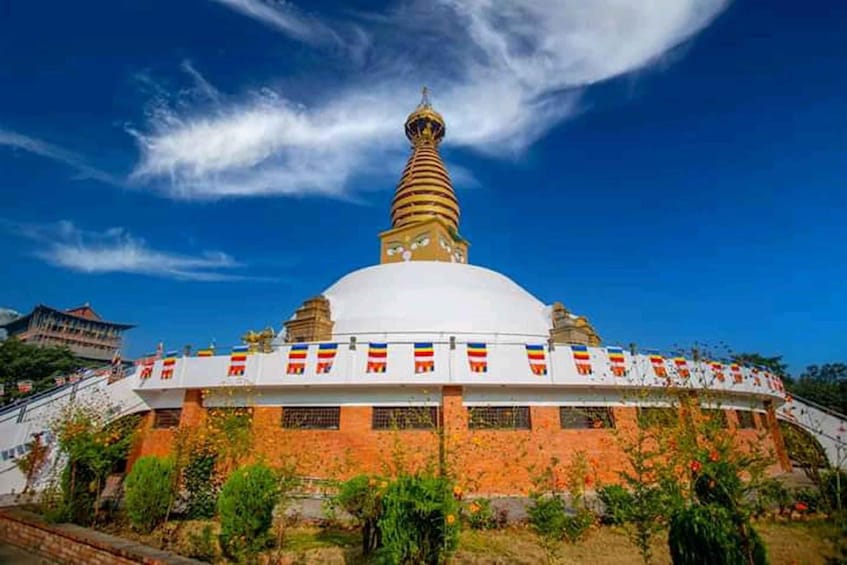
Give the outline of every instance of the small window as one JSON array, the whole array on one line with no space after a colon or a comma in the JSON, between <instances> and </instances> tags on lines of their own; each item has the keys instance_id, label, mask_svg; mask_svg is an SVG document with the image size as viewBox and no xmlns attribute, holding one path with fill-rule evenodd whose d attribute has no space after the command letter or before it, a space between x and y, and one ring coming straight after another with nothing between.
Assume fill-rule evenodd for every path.
<instances>
[{"instance_id":1,"label":"small window","mask_svg":"<svg viewBox=\"0 0 847 565\"><path fill-rule=\"evenodd\" d=\"M338 430L340 426L340 407L284 407L282 411L282 427L288 429L317 429Z\"/></svg>"},{"instance_id":2,"label":"small window","mask_svg":"<svg viewBox=\"0 0 847 565\"><path fill-rule=\"evenodd\" d=\"M701 412L705 416L710 420L716 420L721 428L728 428L728 422L727 418L726 411L721 409L702 409Z\"/></svg>"},{"instance_id":3,"label":"small window","mask_svg":"<svg viewBox=\"0 0 847 565\"><path fill-rule=\"evenodd\" d=\"M610 428L614 427L614 421L611 409L608 407L591 407L587 406L569 407L564 406L560 408L560 420L562 429L589 429Z\"/></svg>"},{"instance_id":4,"label":"small window","mask_svg":"<svg viewBox=\"0 0 847 565\"><path fill-rule=\"evenodd\" d=\"M531 429L529 406L480 406L469 408L469 429Z\"/></svg>"},{"instance_id":5,"label":"small window","mask_svg":"<svg viewBox=\"0 0 847 565\"><path fill-rule=\"evenodd\" d=\"M181 415L181 408L169 408L167 409L158 409L154 410L154 420L153 427L158 429L165 428L173 428L179 426Z\"/></svg>"},{"instance_id":6,"label":"small window","mask_svg":"<svg viewBox=\"0 0 847 565\"><path fill-rule=\"evenodd\" d=\"M763 429L767 430L769 429L767 417L766 413L762 412L758 412L759 422L759 426Z\"/></svg>"},{"instance_id":7,"label":"small window","mask_svg":"<svg viewBox=\"0 0 847 565\"><path fill-rule=\"evenodd\" d=\"M672 427L677 425L679 420L679 413L675 408L653 407L638 407L637 412L638 423L641 428L650 427Z\"/></svg>"},{"instance_id":8,"label":"small window","mask_svg":"<svg viewBox=\"0 0 847 565\"><path fill-rule=\"evenodd\" d=\"M755 429L756 427L754 417L754 413L749 410L736 410L738 421L738 427L741 429Z\"/></svg>"},{"instance_id":9,"label":"small window","mask_svg":"<svg viewBox=\"0 0 847 565\"><path fill-rule=\"evenodd\" d=\"M416 429L435 429L438 422L438 407L422 407L407 406L403 407L373 407L372 426L374 430L393 430Z\"/></svg>"}]
</instances>

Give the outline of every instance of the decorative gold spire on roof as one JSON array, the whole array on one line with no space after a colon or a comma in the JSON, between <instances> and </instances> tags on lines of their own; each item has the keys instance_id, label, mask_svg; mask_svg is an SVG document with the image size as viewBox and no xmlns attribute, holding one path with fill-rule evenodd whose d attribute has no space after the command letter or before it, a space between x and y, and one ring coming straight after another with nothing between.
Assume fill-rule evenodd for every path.
<instances>
[{"instance_id":1,"label":"decorative gold spire on roof","mask_svg":"<svg viewBox=\"0 0 847 565\"><path fill-rule=\"evenodd\" d=\"M445 134L446 129L444 120L441 115L432 108L428 95L428 90L424 87L420 104L409 116L405 123L405 133L412 145L412 151L396 190L391 210L392 224L395 228L429 219L434 216L443 219L453 230L458 231L459 213L459 206L450 178L438 152L438 146Z\"/></svg>"},{"instance_id":2,"label":"decorative gold spire on roof","mask_svg":"<svg viewBox=\"0 0 847 565\"><path fill-rule=\"evenodd\" d=\"M411 153L396 190L391 209L392 228L381 234L381 263L422 260L467 263L468 242L459 235L459 205L449 176L439 154L438 146L445 134L446 129L443 117L433 109L428 96L428 91L424 87L420 104L408 117L405 123L405 133L411 144Z\"/></svg>"}]
</instances>

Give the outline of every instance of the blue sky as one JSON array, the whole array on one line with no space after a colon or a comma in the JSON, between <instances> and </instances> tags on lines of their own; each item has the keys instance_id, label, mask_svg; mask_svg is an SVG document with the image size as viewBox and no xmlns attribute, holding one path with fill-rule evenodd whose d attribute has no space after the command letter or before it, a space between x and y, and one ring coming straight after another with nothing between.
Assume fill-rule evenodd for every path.
<instances>
[{"instance_id":1,"label":"blue sky","mask_svg":"<svg viewBox=\"0 0 847 565\"><path fill-rule=\"evenodd\" d=\"M795 371L808 364L845 360L847 325L847 190L847 81L846 4L701 0L518 2L425 1L276 3L259 0L196 0L181 2L36 3L0 1L0 257L0 305L26 311L38 302L66 308L88 300L108 319L139 324L127 337L128 355L140 355L162 340L169 346L231 344L247 329L280 325L299 304L346 273L378 261L377 233L389 225L388 207L407 152L401 125L426 83L449 128L443 150L462 204L462 233L471 241L470 262L504 272L545 302L560 300L575 312L586 314L608 342L663 348L698 342L785 356Z\"/></svg>"}]
</instances>

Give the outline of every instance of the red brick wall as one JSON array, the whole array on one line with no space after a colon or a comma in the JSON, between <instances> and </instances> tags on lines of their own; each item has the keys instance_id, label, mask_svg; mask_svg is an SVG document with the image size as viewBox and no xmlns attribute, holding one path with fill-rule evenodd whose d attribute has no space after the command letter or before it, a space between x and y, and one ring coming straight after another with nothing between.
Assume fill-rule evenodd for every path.
<instances>
[{"instance_id":1,"label":"red brick wall","mask_svg":"<svg viewBox=\"0 0 847 565\"><path fill-rule=\"evenodd\" d=\"M281 427L282 407L256 406L253 410L253 442L251 458L265 461L273 465L293 465L299 474L311 477L344 479L360 473L393 474L399 469L412 470L439 465L439 450L443 449L443 459L467 491L482 494L527 494L532 487L532 479L557 460L556 470L561 474L577 452L584 451L593 469L592 482L614 483L627 462L611 429L561 429L558 407L534 406L530 408L532 430L470 430L461 387L447 386L442 389L442 411L443 433L432 430L380 431L372 429L372 408L365 406L343 406L340 411L340 430L303 430L285 429ZM152 418L151 414L146 421L143 439L136 450L135 455L165 455L172 445L174 430L151 430ZM188 392L180 426L196 425L202 422L204 409L199 394ZM614 407L613 413L618 434L637 427L635 407ZM757 440L758 430L736 430L739 441ZM728 411L729 432L735 431L735 413ZM767 438L768 447L775 447L772 438Z\"/></svg>"},{"instance_id":2,"label":"red brick wall","mask_svg":"<svg viewBox=\"0 0 847 565\"><path fill-rule=\"evenodd\" d=\"M199 562L143 546L105 534L68 524L52 525L47 524L36 515L15 509L0 510L0 542L15 546L46 559L53 563L72 565L84 564L99 565L128 565L143 563L150 565L165 564L190 564Z\"/></svg>"}]
</instances>

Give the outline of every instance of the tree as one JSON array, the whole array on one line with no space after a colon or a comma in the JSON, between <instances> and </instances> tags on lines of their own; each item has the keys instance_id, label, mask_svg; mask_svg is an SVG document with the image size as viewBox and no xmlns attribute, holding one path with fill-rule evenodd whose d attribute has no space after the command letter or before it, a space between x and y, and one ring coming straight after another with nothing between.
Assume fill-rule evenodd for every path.
<instances>
[{"instance_id":1,"label":"tree","mask_svg":"<svg viewBox=\"0 0 847 565\"><path fill-rule=\"evenodd\" d=\"M842 413L847 413L847 364L841 363L828 363L820 366L810 365L788 389L798 396L812 401Z\"/></svg>"},{"instance_id":2,"label":"tree","mask_svg":"<svg viewBox=\"0 0 847 565\"><path fill-rule=\"evenodd\" d=\"M0 399L0 403L7 403L24 394L17 393L17 382L23 380L29 380L33 382L32 393L42 391L54 386L52 379L53 375L69 373L80 368L81 363L68 348L51 346L39 347L22 342L16 338L12 337L0 343L0 381L4 386L6 394Z\"/></svg>"},{"instance_id":3,"label":"tree","mask_svg":"<svg viewBox=\"0 0 847 565\"><path fill-rule=\"evenodd\" d=\"M743 365L761 367L788 382L792 380L787 371L788 365L782 362L782 355L768 357L757 353L738 353L731 356L733 362Z\"/></svg>"}]
</instances>

